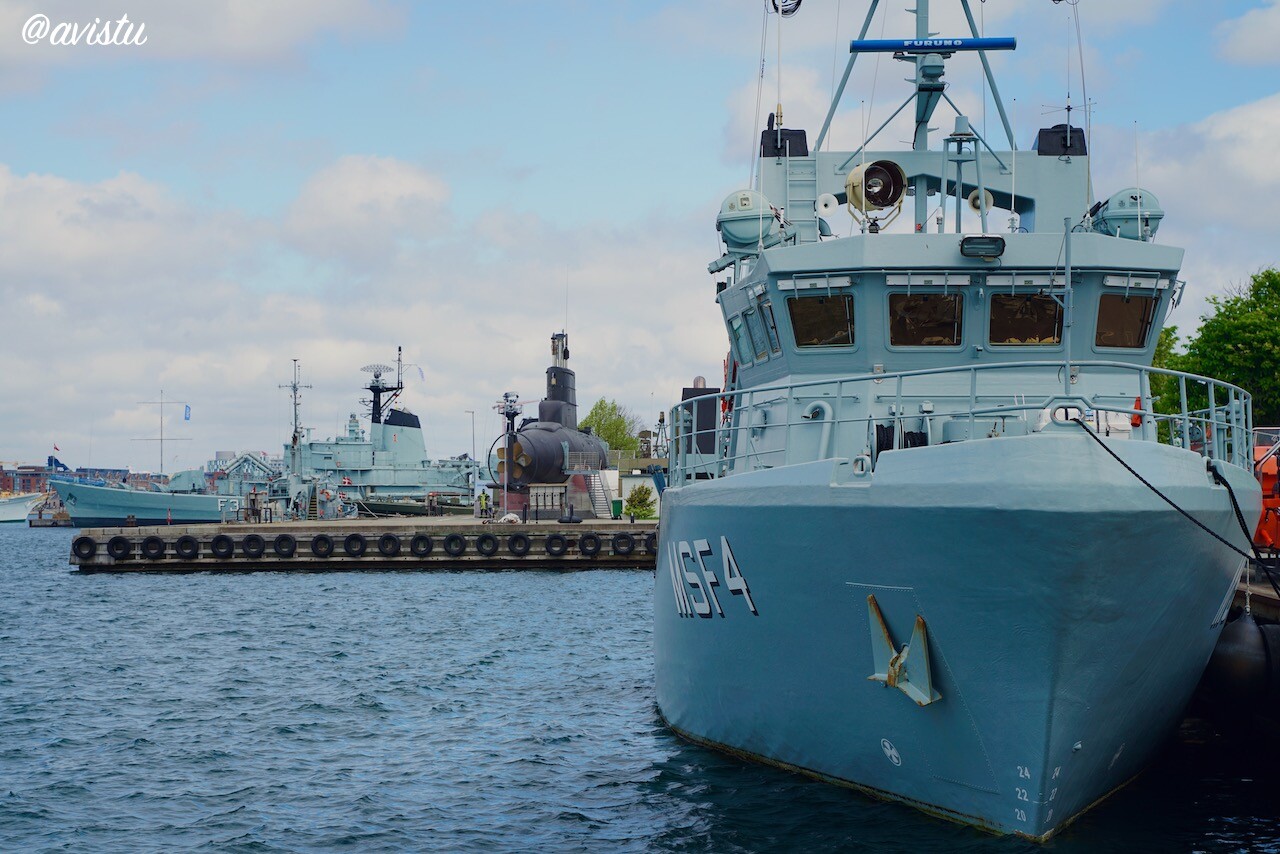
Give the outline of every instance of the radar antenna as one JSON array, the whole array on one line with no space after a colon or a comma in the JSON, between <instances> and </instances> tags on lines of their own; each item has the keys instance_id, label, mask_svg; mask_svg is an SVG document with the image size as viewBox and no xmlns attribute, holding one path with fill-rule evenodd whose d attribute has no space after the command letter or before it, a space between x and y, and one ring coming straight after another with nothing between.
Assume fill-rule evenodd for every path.
<instances>
[{"instance_id":1,"label":"radar antenna","mask_svg":"<svg viewBox=\"0 0 1280 854\"><path fill-rule=\"evenodd\" d=\"M359 369L363 372L372 374L372 378L365 388L372 393L371 408L371 422L375 424L382 423L384 411L392 406L403 391L401 349L398 347L396 367L380 363L369 364ZM394 371L396 376L395 384L391 385L382 377ZM384 402L383 395L388 395Z\"/></svg>"}]
</instances>

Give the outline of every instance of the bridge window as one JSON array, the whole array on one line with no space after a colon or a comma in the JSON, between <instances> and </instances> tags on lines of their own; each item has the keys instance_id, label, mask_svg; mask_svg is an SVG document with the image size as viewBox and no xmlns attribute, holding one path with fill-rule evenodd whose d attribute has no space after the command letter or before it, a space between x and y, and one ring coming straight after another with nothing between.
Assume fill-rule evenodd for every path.
<instances>
[{"instance_id":1,"label":"bridge window","mask_svg":"<svg viewBox=\"0 0 1280 854\"><path fill-rule=\"evenodd\" d=\"M1146 346L1148 335L1154 323L1158 301L1157 297L1107 293L1100 297L1095 345L1099 347L1140 349Z\"/></svg>"},{"instance_id":2,"label":"bridge window","mask_svg":"<svg viewBox=\"0 0 1280 854\"><path fill-rule=\"evenodd\" d=\"M890 330L890 345L895 346L957 346L961 343L963 319L963 295L934 293L930 294L889 294Z\"/></svg>"},{"instance_id":3,"label":"bridge window","mask_svg":"<svg viewBox=\"0 0 1280 854\"><path fill-rule=\"evenodd\" d=\"M1061 343L1063 312L1061 305L1051 296L1036 293L1022 294L995 293L990 296L990 343L994 345L1056 345Z\"/></svg>"},{"instance_id":4,"label":"bridge window","mask_svg":"<svg viewBox=\"0 0 1280 854\"><path fill-rule=\"evenodd\" d=\"M762 318L763 319L769 342L769 346L774 353L780 353L781 349L776 322L771 301L767 300L761 300L759 304Z\"/></svg>"},{"instance_id":5,"label":"bridge window","mask_svg":"<svg viewBox=\"0 0 1280 854\"><path fill-rule=\"evenodd\" d=\"M767 360L769 353L764 326L760 313L754 308L749 308L743 313L747 320L748 331L754 348L756 362Z\"/></svg>"},{"instance_id":6,"label":"bridge window","mask_svg":"<svg viewBox=\"0 0 1280 854\"><path fill-rule=\"evenodd\" d=\"M735 355L739 364L752 364L752 349L745 323L739 314L730 319L731 338Z\"/></svg>"},{"instance_id":7,"label":"bridge window","mask_svg":"<svg viewBox=\"0 0 1280 854\"><path fill-rule=\"evenodd\" d=\"M854 341L854 309L852 296L848 294L823 295L788 298L788 307L797 347L850 346Z\"/></svg>"}]
</instances>

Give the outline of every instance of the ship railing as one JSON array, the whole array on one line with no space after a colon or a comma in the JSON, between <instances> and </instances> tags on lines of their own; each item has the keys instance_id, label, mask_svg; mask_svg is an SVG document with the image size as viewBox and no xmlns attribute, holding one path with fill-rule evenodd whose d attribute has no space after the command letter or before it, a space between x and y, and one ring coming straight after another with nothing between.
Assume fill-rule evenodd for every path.
<instances>
[{"instance_id":1,"label":"ship railing","mask_svg":"<svg viewBox=\"0 0 1280 854\"><path fill-rule=\"evenodd\" d=\"M1255 446L1268 448L1255 462L1254 467L1255 473L1260 472L1263 466L1273 458L1280 456L1280 428L1255 428Z\"/></svg>"},{"instance_id":2,"label":"ship railing","mask_svg":"<svg viewBox=\"0 0 1280 854\"><path fill-rule=\"evenodd\" d=\"M1047 429L1078 429L1077 419L1101 436L1169 444L1250 470L1254 465L1251 395L1237 386L1207 377L1131 363L1096 361L1072 363L1069 392L1061 362L1026 362L964 366L821 379L712 394L682 402L672 409L671 480L674 484L826 459L848 459L857 471L873 471L881 453L958 441L1024 435ZM1018 386L1036 386L1036 393L1011 393Z\"/></svg>"},{"instance_id":3,"label":"ship railing","mask_svg":"<svg viewBox=\"0 0 1280 854\"><path fill-rule=\"evenodd\" d=\"M600 470L599 455L588 452L567 452L565 456L563 472L567 474L572 473L586 473Z\"/></svg>"}]
</instances>

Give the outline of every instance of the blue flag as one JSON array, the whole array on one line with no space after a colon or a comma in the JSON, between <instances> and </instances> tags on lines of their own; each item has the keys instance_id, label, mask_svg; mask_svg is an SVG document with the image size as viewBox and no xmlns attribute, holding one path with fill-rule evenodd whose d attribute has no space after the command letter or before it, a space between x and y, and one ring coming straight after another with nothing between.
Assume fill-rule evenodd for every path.
<instances>
[{"instance_id":1,"label":"blue flag","mask_svg":"<svg viewBox=\"0 0 1280 854\"><path fill-rule=\"evenodd\" d=\"M191 409L190 405L187 405L183 408L185 409L184 414L184 421L191 421Z\"/></svg>"}]
</instances>

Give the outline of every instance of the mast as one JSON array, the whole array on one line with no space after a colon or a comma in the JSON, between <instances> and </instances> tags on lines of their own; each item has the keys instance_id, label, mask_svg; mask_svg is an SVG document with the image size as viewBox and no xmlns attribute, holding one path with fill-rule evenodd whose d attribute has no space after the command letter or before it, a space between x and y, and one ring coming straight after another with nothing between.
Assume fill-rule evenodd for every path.
<instances>
[{"instance_id":1,"label":"mast","mask_svg":"<svg viewBox=\"0 0 1280 854\"><path fill-rule=\"evenodd\" d=\"M159 400L137 402L141 405L158 405L160 421L158 439L152 438L136 438L132 441L159 441L160 460L159 474L164 475L164 444L166 440L164 433L164 408L166 404L177 405L185 405L185 401L166 400L162 388L159 395ZM191 441L191 438L170 438L169 441Z\"/></svg>"},{"instance_id":2,"label":"mast","mask_svg":"<svg viewBox=\"0 0 1280 854\"><path fill-rule=\"evenodd\" d=\"M940 88L943 66L939 62L934 75L934 66L928 62L929 55L915 55L917 97L916 110L916 126L913 141L913 151L928 151L928 124L937 101L937 95L931 101L925 97L926 87L932 85ZM917 176L914 181L915 212L914 217L915 231L923 232L928 214L928 179L923 176ZM920 40L930 39L929 24L929 0L917 0L914 12L916 16L916 38ZM933 75L931 80L927 80L926 74Z\"/></svg>"},{"instance_id":3,"label":"mast","mask_svg":"<svg viewBox=\"0 0 1280 854\"><path fill-rule=\"evenodd\" d=\"M299 361L296 357L293 361L293 375L292 382L288 384L281 384L279 388L290 389L292 397L293 419L293 431L291 440L290 459L290 471L299 472L298 458L302 436L302 430L300 420L300 390L304 388L309 389L313 386L300 384L300 374Z\"/></svg>"},{"instance_id":4,"label":"mast","mask_svg":"<svg viewBox=\"0 0 1280 854\"><path fill-rule=\"evenodd\" d=\"M362 367L361 371L373 374L371 381L364 388L371 393L371 424L382 424L384 409L389 408L397 398L404 387L402 377L403 368L402 357L402 348L398 347L396 364L395 369L397 378L394 387L382 379L383 374L389 374L394 368L383 364L373 364ZM384 406L383 395L389 395Z\"/></svg>"}]
</instances>

